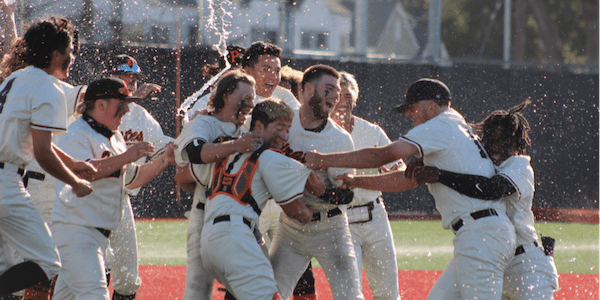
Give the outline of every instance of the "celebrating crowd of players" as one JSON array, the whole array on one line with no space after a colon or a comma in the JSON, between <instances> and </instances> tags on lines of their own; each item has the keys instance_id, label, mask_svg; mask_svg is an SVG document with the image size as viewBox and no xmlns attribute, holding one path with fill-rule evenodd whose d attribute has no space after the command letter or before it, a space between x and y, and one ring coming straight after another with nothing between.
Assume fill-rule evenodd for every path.
<instances>
[{"instance_id":1,"label":"celebrating crowd of players","mask_svg":"<svg viewBox=\"0 0 600 300\"><path fill-rule=\"evenodd\" d=\"M287 67L282 83L281 48L265 42L254 42L250 48L231 47L228 58L232 68L220 76L210 91L194 105L192 116L176 139L164 135L157 121L137 102L162 88L150 83L137 84L145 78L135 58L123 54L112 58L104 75L82 87L64 83L79 47L74 28L65 18L53 18L33 23L22 38L16 37L2 62L0 94L0 293L1 299L134 299L141 282L138 272L135 226L129 197L170 165L177 164L176 182L194 194L187 230L187 269L184 299L211 299L214 279L226 286L226 299L317 299L310 262L314 257L322 267L335 299L363 299L361 269L365 269L375 299L400 299L395 247L381 191L402 191L427 183L442 217L442 227L455 233L453 259L428 295L428 299L551 299L558 285L551 238L544 237L539 245L531 207L534 190L533 172L527 154L529 125L520 112L528 102L507 111L497 111L472 128L452 106L450 89L440 80L423 78L410 85L401 105L395 109L414 121L414 128L392 143L382 128L352 114L359 98L359 86L353 75L325 65L314 65L301 72ZM110 297L108 287L111 276L115 292ZM407 167L402 160L414 156Z\"/></svg>"}]
</instances>

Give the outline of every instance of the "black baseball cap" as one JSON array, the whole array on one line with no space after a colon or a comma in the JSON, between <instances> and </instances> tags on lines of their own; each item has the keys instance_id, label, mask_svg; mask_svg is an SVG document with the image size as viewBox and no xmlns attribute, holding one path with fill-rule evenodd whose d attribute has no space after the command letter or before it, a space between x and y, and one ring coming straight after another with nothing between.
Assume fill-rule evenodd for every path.
<instances>
[{"instance_id":1,"label":"black baseball cap","mask_svg":"<svg viewBox=\"0 0 600 300\"><path fill-rule=\"evenodd\" d=\"M227 53L227 59L232 68L238 67L241 63L245 49L244 47L238 45L232 44L231 44L227 46L228 55ZM221 69L226 67L223 57L219 57L218 62L219 62L219 66Z\"/></svg>"},{"instance_id":2,"label":"black baseball cap","mask_svg":"<svg viewBox=\"0 0 600 300\"><path fill-rule=\"evenodd\" d=\"M451 94L449 89L442 81L435 79L426 78L422 78L412 83L406 91L405 96L405 102L395 108L395 111L399 113L405 113L408 108L408 106L422 100L451 100Z\"/></svg>"},{"instance_id":3,"label":"black baseball cap","mask_svg":"<svg viewBox=\"0 0 600 300\"><path fill-rule=\"evenodd\" d=\"M84 97L84 101L91 101L101 99L115 98L132 102L133 101L141 100L141 98L132 96L132 94L127 87L123 80L118 78L108 77L110 78L103 78L92 81L88 86Z\"/></svg>"},{"instance_id":4,"label":"black baseball cap","mask_svg":"<svg viewBox=\"0 0 600 300\"><path fill-rule=\"evenodd\" d=\"M119 74L128 74L137 75L140 80L146 78L146 75L142 73L141 69L138 64L136 60L132 57L124 54L121 54L111 58L108 63L108 68L106 73L118 75Z\"/></svg>"}]
</instances>

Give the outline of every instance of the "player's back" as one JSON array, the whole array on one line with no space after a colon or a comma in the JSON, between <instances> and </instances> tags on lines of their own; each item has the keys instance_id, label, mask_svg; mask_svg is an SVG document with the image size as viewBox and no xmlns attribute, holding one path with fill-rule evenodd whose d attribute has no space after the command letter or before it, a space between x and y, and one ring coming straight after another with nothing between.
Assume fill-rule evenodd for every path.
<instances>
[{"instance_id":1,"label":"player's back","mask_svg":"<svg viewBox=\"0 0 600 300\"><path fill-rule=\"evenodd\" d=\"M10 163L23 166L34 159L33 148L33 142L31 136L31 128L47 131L65 132L67 127L67 118L65 97L58 79L35 67L30 66L24 69L15 71L0 84L0 162Z\"/></svg>"}]
</instances>

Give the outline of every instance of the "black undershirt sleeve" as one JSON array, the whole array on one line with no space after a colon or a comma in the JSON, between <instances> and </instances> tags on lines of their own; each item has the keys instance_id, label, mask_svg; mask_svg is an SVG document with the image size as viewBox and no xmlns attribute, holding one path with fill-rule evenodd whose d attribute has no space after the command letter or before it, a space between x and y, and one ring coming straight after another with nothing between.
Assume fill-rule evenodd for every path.
<instances>
[{"instance_id":1,"label":"black undershirt sleeve","mask_svg":"<svg viewBox=\"0 0 600 300\"><path fill-rule=\"evenodd\" d=\"M328 202L332 204L338 205L343 204L349 204L353 200L354 194L352 190L334 187L330 187L326 189L324 194L319 197L319 198Z\"/></svg>"},{"instance_id":2,"label":"black undershirt sleeve","mask_svg":"<svg viewBox=\"0 0 600 300\"><path fill-rule=\"evenodd\" d=\"M439 175L438 182L439 182L467 196L484 200L498 200L502 197L508 196L516 192L514 185L506 178L500 175L496 175L490 178L482 176L455 173L449 171L439 170Z\"/></svg>"},{"instance_id":3,"label":"black undershirt sleeve","mask_svg":"<svg viewBox=\"0 0 600 300\"><path fill-rule=\"evenodd\" d=\"M199 139L194 139L185 147L186 153L187 151L189 161L194 164L205 164L202 160L201 155L202 148L205 143L205 142Z\"/></svg>"}]
</instances>

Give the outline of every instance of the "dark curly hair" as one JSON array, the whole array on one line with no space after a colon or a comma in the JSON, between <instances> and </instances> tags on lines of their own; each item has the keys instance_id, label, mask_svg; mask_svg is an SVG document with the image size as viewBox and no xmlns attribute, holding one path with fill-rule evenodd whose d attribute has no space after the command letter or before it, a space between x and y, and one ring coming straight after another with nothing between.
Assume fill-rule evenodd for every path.
<instances>
[{"instance_id":1,"label":"dark curly hair","mask_svg":"<svg viewBox=\"0 0 600 300\"><path fill-rule=\"evenodd\" d=\"M46 20L37 21L31 25L29 29L25 33L24 37L27 47L27 63L41 69L45 69L50 65L51 55L55 50L65 54L66 49L70 43L73 43L73 53L76 54L79 47L77 35L73 26L68 20L62 17L53 17Z\"/></svg>"},{"instance_id":2,"label":"dark curly hair","mask_svg":"<svg viewBox=\"0 0 600 300\"><path fill-rule=\"evenodd\" d=\"M242 67L254 67L258 62L259 57L262 55L269 55L274 56L281 59L282 49L274 44L258 41L253 43L250 47L245 50L241 64Z\"/></svg>"},{"instance_id":3,"label":"dark curly hair","mask_svg":"<svg viewBox=\"0 0 600 300\"><path fill-rule=\"evenodd\" d=\"M507 111L502 110L494 111L480 123L474 124L473 128L482 134L483 145L498 142L498 139L502 141L509 142L516 147L517 152L520 154L525 154L527 148L531 146L531 140L529 136L529 132L531 129L529 123L520 112L532 102L529 98L520 104L511 108Z\"/></svg>"}]
</instances>

